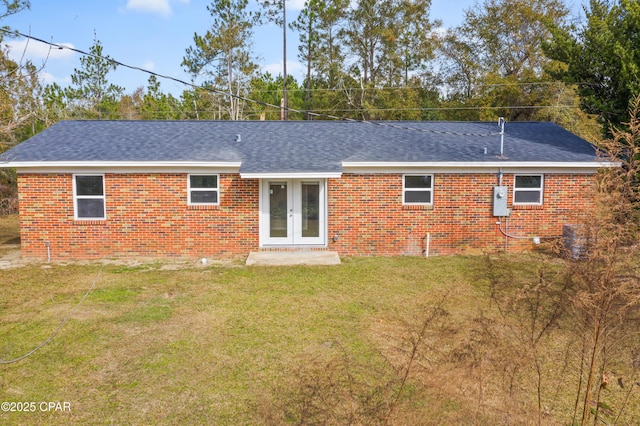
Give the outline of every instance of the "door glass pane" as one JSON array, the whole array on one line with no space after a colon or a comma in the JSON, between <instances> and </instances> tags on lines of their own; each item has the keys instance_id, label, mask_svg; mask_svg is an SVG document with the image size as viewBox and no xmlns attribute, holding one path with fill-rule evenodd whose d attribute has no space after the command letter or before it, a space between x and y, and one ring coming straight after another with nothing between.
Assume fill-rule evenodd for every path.
<instances>
[{"instance_id":1,"label":"door glass pane","mask_svg":"<svg viewBox=\"0 0 640 426\"><path fill-rule=\"evenodd\" d=\"M319 183L302 183L302 188L301 192L302 200L301 207L302 205L302 237L319 237L319 214L320 188Z\"/></svg>"},{"instance_id":2,"label":"door glass pane","mask_svg":"<svg viewBox=\"0 0 640 426\"><path fill-rule=\"evenodd\" d=\"M270 222L270 237L288 237L288 231L287 186L286 182L281 182L279 183L269 183L269 190Z\"/></svg>"}]
</instances>

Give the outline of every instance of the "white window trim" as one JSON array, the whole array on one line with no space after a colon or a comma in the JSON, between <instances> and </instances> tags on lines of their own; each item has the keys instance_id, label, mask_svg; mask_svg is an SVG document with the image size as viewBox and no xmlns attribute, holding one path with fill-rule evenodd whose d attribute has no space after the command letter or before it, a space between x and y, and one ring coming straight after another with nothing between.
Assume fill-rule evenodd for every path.
<instances>
[{"instance_id":1,"label":"white window trim","mask_svg":"<svg viewBox=\"0 0 640 426\"><path fill-rule=\"evenodd\" d=\"M434 174L427 174L413 173L411 174L403 174L402 179L402 204L409 206L432 206L434 198ZM431 179L431 184L430 188L405 188L406 180L407 176L429 176ZM406 202L405 198L406 191L419 192L417 191L430 192L430 202L425 203L421 202Z\"/></svg>"},{"instance_id":2,"label":"white window trim","mask_svg":"<svg viewBox=\"0 0 640 426\"><path fill-rule=\"evenodd\" d=\"M107 217L106 212L107 208L106 203L106 195L105 174L86 174L72 174L73 186L74 217L74 220L81 221L97 221L95 220L104 221ZM102 183L103 195L77 195L77 177L94 177L98 176L102 178ZM103 217L78 217L78 199L103 199Z\"/></svg>"},{"instance_id":3,"label":"white window trim","mask_svg":"<svg viewBox=\"0 0 640 426\"><path fill-rule=\"evenodd\" d=\"M544 195L544 174L514 174L513 189L513 205L518 206L524 206L529 205L536 206L543 205ZM540 176L540 188L516 188L516 181L518 176ZM540 194L539 198L540 202L516 202L516 192L537 192Z\"/></svg>"},{"instance_id":4,"label":"white window trim","mask_svg":"<svg viewBox=\"0 0 640 426\"><path fill-rule=\"evenodd\" d=\"M187 175L187 190L188 206L216 206L220 204L220 175L215 173L195 173ZM191 176L216 176L217 188L191 188ZM195 203L191 201L192 192L200 192L208 191L206 192L214 191L217 193L216 202L214 203Z\"/></svg>"}]
</instances>

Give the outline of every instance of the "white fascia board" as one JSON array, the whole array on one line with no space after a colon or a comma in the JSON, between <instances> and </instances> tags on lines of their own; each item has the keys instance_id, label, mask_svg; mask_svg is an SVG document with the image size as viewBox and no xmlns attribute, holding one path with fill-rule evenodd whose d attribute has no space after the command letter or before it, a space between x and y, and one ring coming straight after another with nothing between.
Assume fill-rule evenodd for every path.
<instances>
[{"instance_id":1,"label":"white fascia board","mask_svg":"<svg viewBox=\"0 0 640 426\"><path fill-rule=\"evenodd\" d=\"M434 171L442 173L484 173L496 170L501 170L506 173L529 171L546 171L556 173L596 173L598 169L605 167L618 167L621 163L601 161L582 162L501 162L494 162L342 162L344 172L359 173L407 173L422 170Z\"/></svg>"},{"instance_id":2,"label":"white fascia board","mask_svg":"<svg viewBox=\"0 0 640 426\"><path fill-rule=\"evenodd\" d=\"M272 173L263 173L240 173L242 179L314 179L321 178L319 179L332 178L340 178L343 174L340 172L292 172Z\"/></svg>"},{"instance_id":3,"label":"white fascia board","mask_svg":"<svg viewBox=\"0 0 640 426\"><path fill-rule=\"evenodd\" d=\"M154 172L158 173L167 172L188 172L205 171L238 172L242 162L203 162L181 161L134 162L130 161L98 161L94 162L80 161L38 161L28 162L18 161L10 162L0 163L0 167L9 167L16 168L19 173L33 172L34 173L51 173L55 172L66 173L72 173L96 171L111 173L145 173Z\"/></svg>"}]
</instances>

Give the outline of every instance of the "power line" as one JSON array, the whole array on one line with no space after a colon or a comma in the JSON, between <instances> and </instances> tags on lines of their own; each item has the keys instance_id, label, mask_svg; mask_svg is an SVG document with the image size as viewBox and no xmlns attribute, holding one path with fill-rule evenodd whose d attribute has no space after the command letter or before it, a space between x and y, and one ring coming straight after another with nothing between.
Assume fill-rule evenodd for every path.
<instances>
[{"instance_id":1,"label":"power line","mask_svg":"<svg viewBox=\"0 0 640 426\"><path fill-rule=\"evenodd\" d=\"M411 108L369 108L365 110L369 112L385 112L389 111L408 112L440 111L453 111L458 110L462 111L467 110L497 110L502 109L525 110L535 110L551 108L558 109L578 109L578 106L570 105L540 105L538 106L480 106L458 107L433 107ZM327 111L342 112L363 112L363 109L334 109L328 110L316 109L317 112Z\"/></svg>"},{"instance_id":2,"label":"power line","mask_svg":"<svg viewBox=\"0 0 640 426\"><path fill-rule=\"evenodd\" d=\"M179 79L175 77L162 74L143 68L123 63L110 57L101 56L72 47L51 42L45 40L40 38L22 33L16 30L8 30L0 27L0 31L9 34L17 35L23 37L45 44L53 48L60 50L66 49L78 53L82 55L104 60L106 60L118 66L141 72L178 83L196 89L200 89L219 94L224 96L231 97L248 102L258 103L264 106L275 107L280 107L266 102L258 101L218 90L213 88L202 86Z\"/></svg>"},{"instance_id":3,"label":"power line","mask_svg":"<svg viewBox=\"0 0 640 426\"><path fill-rule=\"evenodd\" d=\"M351 91L392 91L415 90L425 89L425 86L406 86L398 87L388 86L364 88L360 87L348 87L326 88L313 88L309 89L303 88L292 88L288 86L287 91L290 92L299 92L306 93L307 91L316 92L328 92ZM510 87L513 86L519 87L534 86L550 86L560 84L556 81L542 81L538 82L521 82L499 83L473 84L474 88ZM282 91L278 89L259 89L261 90L253 90L258 93L275 93ZM572 84L578 86L590 85L590 83L582 82L572 83Z\"/></svg>"}]
</instances>

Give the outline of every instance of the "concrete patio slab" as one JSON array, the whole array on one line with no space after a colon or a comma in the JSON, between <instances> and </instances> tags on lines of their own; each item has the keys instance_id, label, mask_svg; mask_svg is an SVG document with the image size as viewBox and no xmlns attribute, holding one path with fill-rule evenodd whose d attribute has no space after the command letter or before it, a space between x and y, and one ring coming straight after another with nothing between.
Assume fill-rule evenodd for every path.
<instances>
[{"instance_id":1,"label":"concrete patio slab","mask_svg":"<svg viewBox=\"0 0 640 426\"><path fill-rule=\"evenodd\" d=\"M269 266L292 265L335 265L340 264L340 259L337 252L327 251L308 251L303 250L299 251L268 251L250 252L245 265L265 265Z\"/></svg>"}]
</instances>

